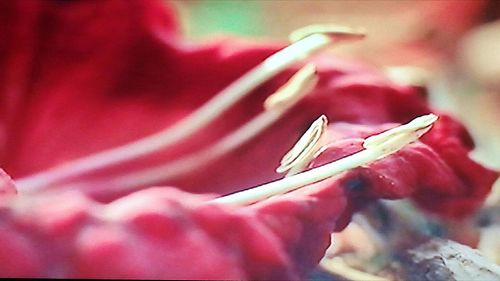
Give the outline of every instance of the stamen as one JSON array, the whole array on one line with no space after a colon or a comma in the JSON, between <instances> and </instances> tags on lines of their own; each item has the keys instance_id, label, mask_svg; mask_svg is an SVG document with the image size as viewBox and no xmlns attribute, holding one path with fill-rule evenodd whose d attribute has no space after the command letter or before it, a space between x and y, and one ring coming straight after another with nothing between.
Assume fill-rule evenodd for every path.
<instances>
[{"instance_id":1,"label":"stamen","mask_svg":"<svg viewBox=\"0 0 500 281\"><path fill-rule=\"evenodd\" d=\"M274 109L278 107L286 107L290 104L292 104L299 100L313 89L317 83L318 79L319 79L316 74L316 68L314 64L308 64L300 70L284 85L273 94L266 99L264 103L264 109L269 110Z\"/></svg>"},{"instance_id":2,"label":"stamen","mask_svg":"<svg viewBox=\"0 0 500 281\"><path fill-rule=\"evenodd\" d=\"M32 191L60 183L73 177L112 166L145 156L170 147L188 137L214 120L260 85L267 81L288 67L333 43L341 41L346 38L348 31L341 35L337 34L312 34L297 41L271 56L228 86L214 97L191 114L170 127L159 132L133 142L108 150L103 151L86 157L80 158L27 177L15 180L20 191Z\"/></svg>"},{"instance_id":3,"label":"stamen","mask_svg":"<svg viewBox=\"0 0 500 281\"><path fill-rule=\"evenodd\" d=\"M322 149L322 148L325 143L325 137L327 130L327 125L328 121L326 116L323 115L312 123L310 127L298 141L294 146L282 159L279 166L276 170L276 172L281 173L288 172L286 176L290 176L302 172L307 166L318 154Z\"/></svg>"},{"instance_id":4,"label":"stamen","mask_svg":"<svg viewBox=\"0 0 500 281\"><path fill-rule=\"evenodd\" d=\"M439 117L433 114L429 114L427 115L418 117L408 123L391 129L381 133L377 135L371 136L364 141L363 146L368 149L372 146L374 147L378 146L382 143L392 138L396 138L398 135L403 137L406 133L417 132L421 132L421 134L425 133L426 131L422 133L421 130L430 129L429 125L433 124Z\"/></svg>"},{"instance_id":5,"label":"stamen","mask_svg":"<svg viewBox=\"0 0 500 281\"><path fill-rule=\"evenodd\" d=\"M300 28L292 32L289 36L289 40L292 42L296 42L301 40L313 34L322 34L333 37L339 40L345 41L346 40L356 40L363 39L366 35L366 31L362 28L353 28L344 26L331 24L318 24L316 25L311 25Z\"/></svg>"},{"instance_id":6,"label":"stamen","mask_svg":"<svg viewBox=\"0 0 500 281\"><path fill-rule=\"evenodd\" d=\"M177 160L170 163L128 174L121 176L115 176L111 178L99 181L99 183L76 184L75 187L83 185L88 186L95 186L99 188L106 186L108 191L113 187L119 188L122 192L136 187L168 180L196 169L219 157L228 153L248 142L275 123L291 108L296 104L309 92L314 88L318 81L318 77L314 69L314 65L307 65L300 70L290 79L291 83L287 83L277 91L281 92L285 92L294 97L278 106L269 109L264 111L235 131L218 141L214 144L200 151ZM294 83L300 79L301 83Z\"/></svg>"},{"instance_id":7,"label":"stamen","mask_svg":"<svg viewBox=\"0 0 500 281\"><path fill-rule=\"evenodd\" d=\"M430 129L432 125L437 119L432 113L415 119L411 122L405 125L399 126L405 129L396 128L392 129L400 132L396 134L375 135L377 142L373 142L366 146L364 150L333 162L290 177L262 185L246 190L212 200L214 203L238 206L247 205L264 200L270 197L289 192L334 176L342 172L370 163L387 156L397 151L407 145L417 140L426 132Z\"/></svg>"}]
</instances>

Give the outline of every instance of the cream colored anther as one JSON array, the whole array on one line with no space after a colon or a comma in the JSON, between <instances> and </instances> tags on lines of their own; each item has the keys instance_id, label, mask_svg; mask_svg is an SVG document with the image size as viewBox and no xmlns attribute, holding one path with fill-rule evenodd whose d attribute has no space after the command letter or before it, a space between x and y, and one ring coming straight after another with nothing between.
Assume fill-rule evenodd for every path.
<instances>
[{"instance_id":1,"label":"cream colored anther","mask_svg":"<svg viewBox=\"0 0 500 281\"><path fill-rule=\"evenodd\" d=\"M366 31L362 28L353 28L340 25L328 24L319 24L315 25L311 25L303 27L293 31L289 36L289 40L292 42L296 42L301 40L309 36L316 34L320 34L328 37L335 40L342 41L360 40L366 37Z\"/></svg>"},{"instance_id":2,"label":"cream colored anther","mask_svg":"<svg viewBox=\"0 0 500 281\"><path fill-rule=\"evenodd\" d=\"M302 172L309 164L321 151L324 146L326 137L328 120L326 116L323 115L314 121L308 129L289 152L285 154L280 163L280 165L276 170L276 172L281 173L287 172L287 176L289 176Z\"/></svg>"},{"instance_id":3,"label":"cream colored anther","mask_svg":"<svg viewBox=\"0 0 500 281\"><path fill-rule=\"evenodd\" d=\"M410 122L406 124L390 129L379 134L366 138L363 144L363 148L369 149L374 147L379 146L383 143L399 135L403 135L409 132L413 132L421 130L426 128L433 124L439 117L433 114L428 114L414 119Z\"/></svg>"},{"instance_id":4,"label":"cream colored anther","mask_svg":"<svg viewBox=\"0 0 500 281\"><path fill-rule=\"evenodd\" d=\"M366 138L363 144L363 148L370 150L379 150L383 149L383 152L380 157L383 157L396 151L405 145L418 139L430 129L433 123L437 121L438 116L432 114L428 114L417 118L406 124L394 128L373 136Z\"/></svg>"},{"instance_id":5,"label":"cream colored anther","mask_svg":"<svg viewBox=\"0 0 500 281\"><path fill-rule=\"evenodd\" d=\"M294 104L299 100L300 100L315 87L319 79L317 75L316 68L314 64L308 64L297 72L291 79L273 94L268 97L264 102L264 106L266 110L270 110L278 108L283 108L288 107Z\"/></svg>"}]
</instances>

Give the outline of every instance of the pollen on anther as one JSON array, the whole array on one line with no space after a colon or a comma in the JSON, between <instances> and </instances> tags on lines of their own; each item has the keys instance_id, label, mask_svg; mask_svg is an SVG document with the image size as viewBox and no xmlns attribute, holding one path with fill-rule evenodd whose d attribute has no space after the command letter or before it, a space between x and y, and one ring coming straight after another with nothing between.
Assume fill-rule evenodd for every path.
<instances>
[{"instance_id":1,"label":"pollen on anther","mask_svg":"<svg viewBox=\"0 0 500 281\"><path fill-rule=\"evenodd\" d=\"M312 123L310 127L302 136L293 147L282 159L279 167L275 170L279 173L289 172L286 175L292 175L302 171L317 155L324 145L325 136L327 129L328 120L326 116L322 114L316 121Z\"/></svg>"}]
</instances>

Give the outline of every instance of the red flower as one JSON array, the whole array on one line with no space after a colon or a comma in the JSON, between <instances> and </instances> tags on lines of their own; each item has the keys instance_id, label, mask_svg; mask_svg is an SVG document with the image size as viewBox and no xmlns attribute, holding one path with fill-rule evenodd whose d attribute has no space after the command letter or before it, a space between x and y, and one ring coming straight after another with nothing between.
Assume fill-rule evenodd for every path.
<instances>
[{"instance_id":1,"label":"red flower","mask_svg":"<svg viewBox=\"0 0 500 281\"><path fill-rule=\"evenodd\" d=\"M292 67L264 84L272 68L285 61L275 58L253 73L257 88L224 111L224 102L209 102L219 91L282 47L267 45L247 45L230 40L204 45L190 45L177 39L172 13L158 1L12 1L0 3L0 54L3 142L1 149L2 165L15 179L19 194L13 197L13 183L2 173L2 194L12 194L0 197L0 270L2 276L57 277L259 279L298 278L313 268L328 246L330 231L342 228L354 210L363 202L380 198L412 197L429 209L453 216L470 213L480 204L497 174L474 163L466 155L474 145L464 128L449 117L443 117L423 141L366 167L353 170L334 180L330 180L244 207L226 207L207 200L213 197L184 192L229 193L279 178L273 171L279 160L317 116L324 114L334 123L329 147L313 163L330 162L360 149L360 138L379 132L388 123L403 123L432 110L413 88L395 85L375 70L361 64L325 57L315 59L319 80L313 91L295 104L263 109L264 100L297 71ZM429 203L437 193L444 204L441 208ZM162 132L127 146L119 146L158 131ZM233 85L222 92L230 96L241 89ZM101 203L82 195L81 190L109 203ZM185 191L169 188L147 188L153 185L172 185ZM348 122L347 131L338 130L339 122ZM385 175L387 180L378 179L376 175ZM124 196L137 188L143 190Z\"/></svg>"},{"instance_id":2,"label":"red flower","mask_svg":"<svg viewBox=\"0 0 500 281\"><path fill-rule=\"evenodd\" d=\"M3 104L12 106L5 110L5 142L2 165L14 178L20 178L62 164L70 160L117 146L163 129L180 120L255 65L278 50L280 46L250 46L229 40L209 45L195 46L178 41L175 35L171 13L155 1L126 3L107 1L103 3L69 2L22 2L5 3L2 10L9 15L23 15L32 10L34 15L16 24L8 16L3 26L20 29L1 33L12 37L1 40L13 44L3 47L7 59L2 60L2 69L8 70L2 83L7 100ZM323 58L317 61L321 79L317 89L268 129L234 153L226 154L210 164L165 181L158 181L145 184L173 184L189 191L226 193L274 179L278 177L273 171L277 162L314 118L325 112L332 121L340 120L365 123L404 122L430 111L423 100L406 88L393 85L367 66L331 58ZM296 70L291 69L252 93L222 116L169 149L160 149L136 161L123 163L112 169L101 169L99 175L118 174L158 164L196 152L235 130L263 110L262 104L265 98L284 83ZM406 103L406 107L400 114L392 104ZM254 164L256 158L261 160L258 166Z\"/></svg>"}]
</instances>

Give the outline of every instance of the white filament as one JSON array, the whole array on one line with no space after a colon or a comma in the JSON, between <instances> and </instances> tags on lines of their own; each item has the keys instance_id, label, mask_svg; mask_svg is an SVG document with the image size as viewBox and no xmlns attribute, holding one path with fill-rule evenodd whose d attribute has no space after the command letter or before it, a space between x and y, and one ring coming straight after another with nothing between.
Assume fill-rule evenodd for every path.
<instances>
[{"instance_id":1,"label":"white filament","mask_svg":"<svg viewBox=\"0 0 500 281\"><path fill-rule=\"evenodd\" d=\"M411 123L389 130L376 136L377 142L368 146L363 150L359 152L305 172L301 173L236 193L215 199L212 201L219 204L234 205L238 206L251 204L268 198L274 196L292 191L307 185L315 183L326 179L348 170L370 163L387 156L399 150L405 146L417 140L426 132L430 129L432 125L437 119L436 115L431 114L414 119ZM386 132L396 132L395 134ZM412 128L407 131L406 128ZM402 131L401 127L405 128Z\"/></svg>"},{"instance_id":2,"label":"white filament","mask_svg":"<svg viewBox=\"0 0 500 281\"><path fill-rule=\"evenodd\" d=\"M254 89L291 65L332 43L332 38L321 34L314 34L289 46L269 57L246 74L235 81L198 109L188 116L172 126L159 132L136 141L108 150L67 162L63 164L24 178L17 179L16 184L20 191L33 191L65 180L75 176L87 173L135 159L169 147L188 137L211 122L233 105L247 95Z\"/></svg>"}]
</instances>

